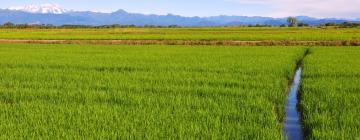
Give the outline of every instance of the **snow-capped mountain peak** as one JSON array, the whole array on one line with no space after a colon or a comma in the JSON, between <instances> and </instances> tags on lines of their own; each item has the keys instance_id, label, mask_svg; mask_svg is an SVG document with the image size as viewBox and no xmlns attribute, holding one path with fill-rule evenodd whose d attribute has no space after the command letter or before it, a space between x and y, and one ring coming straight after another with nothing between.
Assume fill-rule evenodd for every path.
<instances>
[{"instance_id":1,"label":"snow-capped mountain peak","mask_svg":"<svg viewBox=\"0 0 360 140\"><path fill-rule=\"evenodd\" d=\"M68 10L66 10L60 7L60 5L56 4L48 4L36 5L30 4L32 5L16 6L8 8L10 10L15 10L27 12L34 13L53 14L62 14L68 12Z\"/></svg>"}]
</instances>

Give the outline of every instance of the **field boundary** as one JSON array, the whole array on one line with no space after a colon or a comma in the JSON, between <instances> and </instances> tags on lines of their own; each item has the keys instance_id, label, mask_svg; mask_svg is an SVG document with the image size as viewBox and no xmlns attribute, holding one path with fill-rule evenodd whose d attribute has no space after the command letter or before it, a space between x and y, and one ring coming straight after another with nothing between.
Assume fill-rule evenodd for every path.
<instances>
[{"instance_id":1,"label":"field boundary","mask_svg":"<svg viewBox=\"0 0 360 140\"><path fill-rule=\"evenodd\" d=\"M82 44L117 45L208 45L221 46L225 45L234 46L360 46L360 40L335 41L277 41L242 41L220 40L216 40L212 41L208 40L40 40L18 39L0 39L0 44Z\"/></svg>"}]
</instances>

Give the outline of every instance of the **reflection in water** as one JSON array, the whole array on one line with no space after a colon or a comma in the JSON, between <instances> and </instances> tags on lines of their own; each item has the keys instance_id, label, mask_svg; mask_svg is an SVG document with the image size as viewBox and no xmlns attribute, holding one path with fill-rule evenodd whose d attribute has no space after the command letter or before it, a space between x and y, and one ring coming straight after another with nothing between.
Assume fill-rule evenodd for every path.
<instances>
[{"instance_id":1,"label":"reflection in water","mask_svg":"<svg viewBox=\"0 0 360 140\"><path fill-rule=\"evenodd\" d=\"M299 67L296 72L290 91L286 108L286 118L284 126L284 130L287 138L289 140L303 140L303 131L301 125L301 118L299 110L297 109L298 99L297 97L300 83L301 79L301 75L302 71L301 67Z\"/></svg>"}]
</instances>

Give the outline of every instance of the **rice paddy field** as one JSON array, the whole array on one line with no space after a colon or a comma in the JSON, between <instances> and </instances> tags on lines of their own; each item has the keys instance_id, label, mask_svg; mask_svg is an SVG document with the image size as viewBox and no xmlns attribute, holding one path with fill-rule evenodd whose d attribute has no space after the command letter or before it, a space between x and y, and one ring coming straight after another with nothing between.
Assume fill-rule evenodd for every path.
<instances>
[{"instance_id":1,"label":"rice paddy field","mask_svg":"<svg viewBox=\"0 0 360 140\"><path fill-rule=\"evenodd\" d=\"M259 28L253 27L249 28L241 27L207 28L202 28L124 28L102 29L5 29L7 28L0 29L0 39L23 39L46 40L225 40L248 41L282 40L293 41L344 41L353 40L360 41L360 35L359 28L337 28L333 27L323 28L313 27L291 28L269 27L263 27Z\"/></svg>"},{"instance_id":2,"label":"rice paddy field","mask_svg":"<svg viewBox=\"0 0 360 140\"><path fill-rule=\"evenodd\" d=\"M299 47L288 48L280 47L222 47L200 46L91 46L67 45L0 45L0 121L0 138L42 138L47 139L92 138L147 139L278 139L283 139L282 123L289 79L292 75L297 62L303 55L305 48Z\"/></svg>"},{"instance_id":3,"label":"rice paddy field","mask_svg":"<svg viewBox=\"0 0 360 140\"><path fill-rule=\"evenodd\" d=\"M284 130L284 120L289 120L287 113L288 95L296 69L301 67L301 76L298 109L293 107L301 116L301 127L304 132L304 139L318 140L339 139L360 139L360 59L360 48L346 46L336 47L314 46L310 43L306 46L263 46L149 45L95 45L97 40L176 40L185 41L190 40L229 41L341 41L360 41L360 28L320 28L316 27L296 28L265 27L259 28L248 28L228 27L226 28L124 28L100 29L0 29L0 40L28 40L90 40L90 44L35 44L31 42L24 44L0 44L0 139L226 139L291 140Z\"/></svg>"},{"instance_id":4,"label":"rice paddy field","mask_svg":"<svg viewBox=\"0 0 360 140\"><path fill-rule=\"evenodd\" d=\"M360 107L359 103L360 99L360 48L356 47L351 47L349 48L312 48L310 54L305 58L304 65L304 69L301 92L301 106L303 114L304 125L308 134L308 139L349 139L360 139Z\"/></svg>"}]
</instances>

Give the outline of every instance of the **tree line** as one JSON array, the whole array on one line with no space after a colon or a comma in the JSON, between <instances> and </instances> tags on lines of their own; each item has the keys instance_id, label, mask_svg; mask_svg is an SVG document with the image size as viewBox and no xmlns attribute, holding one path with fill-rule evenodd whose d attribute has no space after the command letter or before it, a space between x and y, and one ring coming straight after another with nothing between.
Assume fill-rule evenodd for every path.
<instances>
[{"instance_id":1,"label":"tree line","mask_svg":"<svg viewBox=\"0 0 360 140\"><path fill-rule=\"evenodd\" d=\"M104 25L96 25L98 26L90 25L62 25L44 24L15 24L11 22L7 22L2 25L0 25L1 28L20 28L18 29L25 28L42 28L46 29L67 28L72 28L70 29L77 28L133 28L137 27L152 28L179 28L182 26L174 25L165 26L147 25L142 26L130 25L122 25L118 24Z\"/></svg>"},{"instance_id":2,"label":"tree line","mask_svg":"<svg viewBox=\"0 0 360 140\"><path fill-rule=\"evenodd\" d=\"M328 23L317 25L320 26L334 26L348 28L356 27L360 27L360 23L344 22L339 24L334 22L330 22L332 23ZM293 17L288 17L287 20L288 25L287 26L291 27L295 27L300 26L300 27L305 26L310 26L307 24L302 22L298 22L297 18ZM287 25L282 25L282 26L286 26Z\"/></svg>"}]
</instances>

